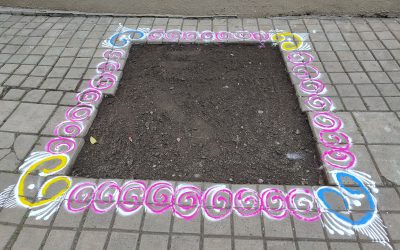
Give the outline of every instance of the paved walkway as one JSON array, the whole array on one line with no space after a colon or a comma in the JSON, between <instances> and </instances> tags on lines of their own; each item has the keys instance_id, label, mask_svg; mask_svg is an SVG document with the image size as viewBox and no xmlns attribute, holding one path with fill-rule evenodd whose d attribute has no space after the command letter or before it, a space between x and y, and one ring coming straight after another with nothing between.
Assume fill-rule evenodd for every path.
<instances>
[{"instance_id":1,"label":"paved walkway","mask_svg":"<svg viewBox=\"0 0 400 250\"><path fill-rule=\"evenodd\" d=\"M400 154L400 23L398 19L326 18L194 19L24 16L2 14L0 20L0 202L0 247L16 249L121 249L130 248L145 249L354 249L400 249ZM82 139L93 119L102 94L114 94L130 44L137 42L216 42L252 42L280 46L304 111L308 112L331 186L309 187L250 185L218 185L206 183L186 183L83 179L63 176L70 168L83 143ZM242 196L253 198L246 202ZM212 198L220 197L219 203Z\"/></svg>"}]
</instances>

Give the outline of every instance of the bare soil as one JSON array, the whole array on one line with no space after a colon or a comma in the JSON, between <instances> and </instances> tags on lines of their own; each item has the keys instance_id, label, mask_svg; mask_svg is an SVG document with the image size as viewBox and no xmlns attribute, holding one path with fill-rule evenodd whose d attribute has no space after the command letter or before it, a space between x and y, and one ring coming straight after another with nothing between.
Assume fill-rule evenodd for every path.
<instances>
[{"instance_id":1,"label":"bare soil","mask_svg":"<svg viewBox=\"0 0 400 250\"><path fill-rule=\"evenodd\" d=\"M85 144L74 166L73 175L100 178L119 178L236 183L258 183L304 185L318 185L322 179L319 158L314 140L305 114L301 112L295 92L287 73L279 48L267 46L263 48L253 45L232 45L135 45L131 49L116 96L105 98L101 104L96 118L88 133ZM99 142L93 145L89 141L91 135Z\"/></svg>"}]
</instances>

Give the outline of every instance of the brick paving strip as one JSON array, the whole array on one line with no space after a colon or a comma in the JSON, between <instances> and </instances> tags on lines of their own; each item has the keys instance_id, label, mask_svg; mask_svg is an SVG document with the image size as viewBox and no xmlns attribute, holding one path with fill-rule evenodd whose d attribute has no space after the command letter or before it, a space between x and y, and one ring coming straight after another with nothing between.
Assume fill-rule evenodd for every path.
<instances>
[{"instance_id":1,"label":"brick paving strip","mask_svg":"<svg viewBox=\"0 0 400 250\"><path fill-rule=\"evenodd\" d=\"M0 18L0 97L0 190L4 190L0 196L0 247L17 249L59 248L71 249L126 248L134 246L141 249L167 248L172 249L310 249L314 248L345 249L400 248L400 203L399 192L400 138L400 24L398 19L328 18L212 19L79 17L58 17L11 15L2 14ZM131 44L136 42L166 43L249 42L257 43L261 46L280 46L303 110L308 113L331 185L326 187L247 185L218 185L206 183L186 183L72 178L66 176L83 143L83 138L94 117L102 94L114 94ZM45 162L48 171L41 170L38 174L33 171ZM220 203L212 202L215 197L220 198Z\"/></svg>"}]
</instances>

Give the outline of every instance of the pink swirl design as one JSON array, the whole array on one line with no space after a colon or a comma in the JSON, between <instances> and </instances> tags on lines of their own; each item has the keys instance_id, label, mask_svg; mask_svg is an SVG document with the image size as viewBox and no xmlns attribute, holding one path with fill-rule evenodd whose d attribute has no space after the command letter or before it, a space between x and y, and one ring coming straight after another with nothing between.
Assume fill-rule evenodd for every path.
<instances>
[{"instance_id":1,"label":"pink swirl design","mask_svg":"<svg viewBox=\"0 0 400 250\"><path fill-rule=\"evenodd\" d=\"M184 41L192 41L192 42L197 40L198 36L199 36L197 31L183 31L182 34L182 38L180 38Z\"/></svg>"},{"instance_id":2,"label":"pink swirl design","mask_svg":"<svg viewBox=\"0 0 400 250\"><path fill-rule=\"evenodd\" d=\"M72 138L60 137L59 137L49 140L45 147L45 150L50 153L53 154L60 154L64 153L65 154L72 151L76 148L76 141Z\"/></svg>"},{"instance_id":3,"label":"pink swirl design","mask_svg":"<svg viewBox=\"0 0 400 250\"><path fill-rule=\"evenodd\" d=\"M225 218L231 214L232 210L232 192L224 186L218 186L214 186L207 189L203 195L202 200L203 204L202 204L204 215L208 219L216 221L221 220Z\"/></svg>"},{"instance_id":4,"label":"pink swirl design","mask_svg":"<svg viewBox=\"0 0 400 250\"><path fill-rule=\"evenodd\" d=\"M241 216L246 217L250 217L255 216L259 214L261 210L261 200L258 193L255 191L251 189L247 188L241 188L235 193L234 198L234 208L236 213Z\"/></svg>"},{"instance_id":5,"label":"pink swirl design","mask_svg":"<svg viewBox=\"0 0 400 250\"><path fill-rule=\"evenodd\" d=\"M234 31L234 36L236 39L249 40L252 38L252 34L248 31L236 31L235 33Z\"/></svg>"},{"instance_id":6,"label":"pink swirl design","mask_svg":"<svg viewBox=\"0 0 400 250\"><path fill-rule=\"evenodd\" d=\"M170 183L166 182L158 182L150 186L146 192L145 201L145 205L149 212L156 214L161 214L172 207L173 203L174 189L172 185Z\"/></svg>"},{"instance_id":7,"label":"pink swirl design","mask_svg":"<svg viewBox=\"0 0 400 250\"><path fill-rule=\"evenodd\" d=\"M179 185L175 191L174 199L174 203L173 210L175 215L179 218L187 220L190 220L196 217L200 209L201 205L201 190L195 186L187 185Z\"/></svg>"},{"instance_id":8,"label":"pink swirl design","mask_svg":"<svg viewBox=\"0 0 400 250\"><path fill-rule=\"evenodd\" d=\"M66 210L73 213L78 213L84 211L91 206L93 201L94 201L94 196L96 188L96 184L94 183L88 182L84 182L76 185L72 188L68 194L66 199L65 206Z\"/></svg>"},{"instance_id":9,"label":"pink swirl design","mask_svg":"<svg viewBox=\"0 0 400 250\"><path fill-rule=\"evenodd\" d=\"M85 89L78 94L76 95L75 100L76 100L81 103L86 104L93 104L101 101L102 97L102 92L96 89L92 88L89 88Z\"/></svg>"},{"instance_id":10,"label":"pink swirl design","mask_svg":"<svg viewBox=\"0 0 400 250\"><path fill-rule=\"evenodd\" d=\"M65 115L67 120L77 122L86 120L90 118L94 111L94 106L90 104L79 104L75 106L70 108L67 110Z\"/></svg>"},{"instance_id":11,"label":"pink swirl design","mask_svg":"<svg viewBox=\"0 0 400 250\"><path fill-rule=\"evenodd\" d=\"M162 39L165 35L165 31L161 29L154 29L156 30L151 30L147 37L148 41L158 41L162 40Z\"/></svg>"},{"instance_id":12,"label":"pink swirl design","mask_svg":"<svg viewBox=\"0 0 400 250\"><path fill-rule=\"evenodd\" d=\"M281 220L287 217L289 213L287 207L286 201L286 197L283 191L280 190L275 188L266 188L268 189L264 189L261 193L261 198L262 202L263 214L267 217L271 219Z\"/></svg>"},{"instance_id":13,"label":"pink swirl design","mask_svg":"<svg viewBox=\"0 0 400 250\"><path fill-rule=\"evenodd\" d=\"M302 64L307 65L314 61L314 57L309 53L305 52L290 52L287 57L290 62L294 64Z\"/></svg>"},{"instance_id":14,"label":"pink swirl design","mask_svg":"<svg viewBox=\"0 0 400 250\"><path fill-rule=\"evenodd\" d=\"M286 197L286 202L288 206L289 210L292 215L298 219L303 221L310 222L316 221L320 219L321 214L317 205L315 201L315 197L310 189L300 189L296 188L289 191Z\"/></svg>"},{"instance_id":15,"label":"pink swirl design","mask_svg":"<svg viewBox=\"0 0 400 250\"><path fill-rule=\"evenodd\" d=\"M171 30L169 30L165 33L164 38L167 41L175 42L179 40L181 36L181 30L173 29Z\"/></svg>"},{"instance_id":16,"label":"pink swirl design","mask_svg":"<svg viewBox=\"0 0 400 250\"><path fill-rule=\"evenodd\" d=\"M330 132L334 132L342 128L342 122L340 118L329 112L318 112L314 114L313 119L313 125L317 128L326 131Z\"/></svg>"},{"instance_id":17,"label":"pink swirl design","mask_svg":"<svg viewBox=\"0 0 400 250\"><path fill-rule=\"evenodd\" d=\"M215 36L214 32L210 31L202 31L200 35L200 38L204 41L213 41L215 37Z\"/></svg>"},{"instance_id":18,"label":"pink swirl design","mask_svg":"<svg viewBox=\"0 0 400 250\"><path fill-rule=\"evenodd\" d=\"M227 31L218 31L220 32L215 32L215 40L219 42L227 41L228 40L232 37L232 33L231 33Z\"/></svg>"},{"instance_id":19,"label":"pink swirl design","mask_svg":"<svg viewBox=\"0 0 400 250\"><path fill-rule=\"evenodd\" d=\"M308 109L314 111L324 111L322 110L331 111L333 108L333 104L331 98L317 95L315 94L314 94L310 96L304 102Z\"/></svg>"},{"instance_id":20,"label":"pink swirl design","mask_svg":"<svg viewBox=\"0 0 400 250\"><path fill-rule=\"evenodd\" d=\"M64 137L62 136L69 137L76 137L80 135L84 128L83 124L81 122L77 121L66 121L59 123L55 128L53 132L54 135Z\"/></svg>"},{"instance_id":21,"label":"pink swirl design","mask_svg":"<svg viewBox=\"0 0 400 250\"><path fill-rule=\"evenodd\" d=\"M322 130L319 134L320 141L325 147L333 149L340 149L347 150L350 148L351 142L349 137L345 133L336 131L337 132L326 131Z\"/></svg>"},{"instance_id":22,"label":"pink swirl design","mask_svg":"<svg viewBox=\"0 0 400 250\"><path fill-rule=\"evenodd\" d=\"M111 73L103 73L98 75L97 75L90 80L89 81L89 86L96 89L101 90L105 90L110 88L116 83L117 79L117 77Z\"/></svg>"},{"instance_id":23,"label":"pink swirl design","mask_svg":"<svg viewBox=\"0 0 400 250\"><path fill-rule=\"evenodd\" d=\"M320 80L310 79L303 79L299 84L299 86L300 90L307 94L319 94L324 92L326 88L325 84Z\"/></svg>"},{"instance_id":24,"label":"pink swirl design","mask_svg":"<svg viewBox=\"0 0 400 250\"><path fill-rule=\"evenodd\" d=\"M292 69L293 74L300 79L310 79L314 80L319 78L321 76L321 72L320 74L319 69L313 66L304 64L295 64L293 68Z\"/></svg>"},{"instance_id":25,"label":"pink swirl design","mask_svg":"<svg viewBox=\"0 0 400 250\"><path fill-rule=\"evenodd\" d=\"M323 162L329 165L334 168L341 169L349 169L355 166L356 162L356 158L354 154L346 149L333 149L324 152L321 157Z\"/></svg>"},{"instance_id":26,"label":"pink swirl design","mask_svg":"<svg viewBox=\"0 0 400 250\"><path fill-rule=\"evenodd\" d=\"M269 33L267 33L263 31L258 31L256 32L252 32L251 35L252 39L260 42L265 42L269 40L270 38Z\"/></svg>"},{"instance_id":27,"label":"pink swirl design","mask_svg":"<svg viewBox=\"0 0 400 250\"><path fill-rule=\"evenodd\" d=\"M117 210L119 214L124 215L131 215L138 211L143 205L144 200L145 198L146 186L143 182L139 181L127 181L121 188L121 193L119 199Z\"/></svg>"},{"instance_id":28,"label":"pink swirl design","mask_svg":"<svg viewBox=\"0 0 400 250\"><path fill-rule=\"evenodd\" d=\"M102 62L97 65L97 73L111 73L119 70L120 68L120 63L117 62L112 60L107 60L109 61Z\"/></svg>"},{"instance_id":29,"label":"pink swirl design","mask_svg":"<svg viewBox=\"0 0 400 250\"><path fill-rule=\"evenodd\" d=\"M92 209L94 213L100 214L105 213L109 211L115 207L119 200L119 196L121 192L119 185L116 182L112 181L107 181L102 183L96 188L94 200L92 204Z\"/></svg>"},{"instance_id":30,"label":"pink swirl design","mask_svg":"<svg viewBox=\"0 0 400 250\"><path fill-rule=\"evenodd\" d=\"M126 53L122 50L118 49L113 49L115 50L108 49L103 52L103 58L107 60L118 60L122 58L125 54Z\"/></svg>"}]
</instances>

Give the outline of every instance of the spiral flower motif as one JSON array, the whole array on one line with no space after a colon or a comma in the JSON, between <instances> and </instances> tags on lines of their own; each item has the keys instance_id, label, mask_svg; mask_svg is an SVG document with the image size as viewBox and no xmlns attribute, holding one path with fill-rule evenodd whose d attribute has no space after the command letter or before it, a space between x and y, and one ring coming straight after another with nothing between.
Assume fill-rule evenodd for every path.
<instances>
[{"instance_id":1,"label":"spiral flower motif","mask_svg":"<svg viewBox=\"0 0 400 250\"><path fill-rule=\"evenodd\" d=\"M214 32L210 31L203 31L202 33L201 31L200 38L204 41L213 41L215 37L214 34Z\"/></svg>"},{"instance_id":2,"label":"spiral flower motif","mask_svg":"<svg viewBox=\"0 0 400 250\"><path fill-rule=\"evenodd\" d=\"M107 60L109 61L102 62L97 65L97 73L111 73L120 69L120 63L117 62L112 60Z\"/></svg>"},{"instance_id":3,"label":"spiral flower motif","mask_svg":"<svg viewBox=\"0 0 400 250\"><path fill-rule=\"evenodd\" d=\"M317 112L313 117L313 125L317 128L326 131L330 132L334 132L342 128L342 122L340 118L329 112Z\"/></svg>"},{"instance_id":4,"label":"spiral flower motif","mask_svg":"<svg viewBox=\"0 0 400 250\"><path fill-rule=\"evenodd\" d=\"M67 196L65 206L66 210L73 213L76 213L84 211L91 206L93 201L94 201L94 196L96 189L96 184L94 183L88 182L84 182L76 185L71 189Z\"/></svg>"},{"instance_id":5,"label":"spiral flower motif","mask_svg":"<svg viewBox=\"0 0 400 250\"><path fill-rule=\"evenodd\" d=\"M254 190L247 188L241 188L235 193L234 198L234 208L236 212L239 216L248 217L250 217L255 216L259 214L261 210L261 201L258 193Z\"/></svg>"},{"instance_id":6,"label":"spiral flower motif","mask_svg":"<svg viewBox=\"0 0 400 250\"><path fill-rule=\"evenodd\" d=\"M326 88L325 84L320 80L312 79L304 79L299 83L299 87L301 91L307 94L319 94L324 93L324 92Z\"/></svg>"},{"instance_id":7,"label":"spiral flower motif","mask_svg":"<svg viewBox=\"0 0 400 250\"><path fill-rule=\"evenodd\" d=\"M356 158L354 154L347 149L333 149L331 150L325 151L322 155L322 161L327 164L334 168L341 169L349 169L355 166L356 162Z\"/></svg>"},{"instance_id":8,"label":"spiral flower motif","mask_svg":"<svg viewBox=\"0 0 400 250\"><path fill-rule=\"evenodd\" d=\"M105 90L111 88L116 83L117 79L117 77L111 73L101 73L92 78L89 82L89 86L96 89L101 90Z\"/></svg>"},{"instance_id":9,"label":"spiral flower motif","mask_svg":"<svg viewBox=\"0 0 400 250\"><path fill-rule=\"evenodd\" d=\"M216 41L221 42L229 40L232 36L232 33L231 33L227 31L218 31L220 32L215 32L215 37Z\"/></svg>"},{"instance_id":10,"label":"spiral flower motif","mask_svg":"<svg viewBox=\"0 0 400 250\"><path fill-rule=\"evenodd\" d=\"M256 41L263 42L264 42L268 41L270 37L269 35L270 34L263 31L259 32L259 31L256 32L252 32L251 35L252 39Z\"/></svg>"},{"instance_id":11,"label":"spiral flower motif","mask_svg":"<svg viewBox=\"0 0 400 250\"><path fill-rule=\"evenodd\" d=\"M296 188L289 191L286 197L286 202L288 206L289 210L292 215L298 219L303 221L310 222L316 221L320 219L320 212L315 201L315 198L311 189L302 189Z\"/></svg>"},{"instance_id":12,"label":"spiral flower motif","mask_svg":"<svg viewBox=\"0 0 400 250\"><path fill-rule=\"evenodd\" d=\"M236 31L235 33L234 31L234 36L236 39L247 40L251 39L252 38L252 34L248 31Z\"/></svg>"},{"instance_id":13,"label":"spiral flower motif","mask_svg":"<svg viewBox=\"0 0 400 250\"><path fill-rule=\"evenodd\" d=\"M181 30L174 29L170 29L172 30L169 30L165 33L164 38L166 41L175 42L179 40L181 36Z\"/></svg>"},{"instance_id":14,"label":"spiral flower motif","mask_svg":"<svg viewBox=\"0 0 400 250\"><path fill-rule=\"evenodd\" d=\"M126 215L131 215L138 211L143 205L143 204L145 197L146 186L143 182L137 181L128 181L121 187L121 191L119 199L118 204L117 210L119 214Z\"/></svg>"},{"instance_id":15,"label":"spiral flower motif","mask_svg":"<svg viewBox=\"0 0 400 250\"><path fill-rule=\"evenodd\" d=\"M184 41L190 41L192 42L197 40L199 35L197 31L184 31L183 30L181 39Z\"/></svg>"},{"instance_id":16,"label":"spiral flower motif","mask_svg":"<svg viewBox=\"0 0 400 250\"><path fill-rule=\"evenodd\" d=\"M116 182L112 181L105 181L98 186L95 192L94 200L92 204L92 209L95 213L100 214L105 213L109 211L115 207L119 200L119 198L121 191L119 186Z\"/></svg>"},{"instance_id":17,"label":"spiral flower motif","mask_svg":"<svg viewBox=\"0 0 400 250\"><path fill-rule=\"evenodd\" d=\"M349 137L345 133L336 131L337 132L325 131L323 130L319 132L320 141L325 147L333 149L340 149L347 150L350 148L351 142Z\"/></svg>"},{"instance_id":18,"label":"spiral flower motif","mask_svg":"<svg viewBox=\"0 0 400 250\"><path fill-rule=\"evenodd\" d=\"M290 52L287 57L290 62L294 64L302 64L307 65L314 61L314 57L309 53L305 52Z\"/></svg>"},{"instance_id":19,"label":"spiral flower motif","mask_svg":"<svg viewBox=\"0 0 400 250\"><path fill-rule=\"evenodd\" d=\"M317 95L315 94L314 94L310 96L304 102L308 109L312 111L331 111L333 108L333 104L331 98Z\"/></svg>"},{"instance_id":20,"label":"spiral flower motif","mask_svg":"<svg viewBox=\"0 0 400 250\"><path fill-rule=\"evenodd\" d=\"M204 215L207 218L214 221L221 220L225 218L231 214L232 210L232 197L233 195L231 191L222 185L219 185L208 188L203 195L202 200L203 204L202 204Z\"/></svg>"},{"instance_id":21,"label":"spiral flower motif","mask_svg":"<svg viewBox=\"0 0 400 250\"><path fill-rule=\"evenodd\" d=\"M55 128L53 133L55 136L68 137L76 137L80 135L84 128L83 124L81 122L77 121L66 121L59 123Z\"/></svg>"},{"instance_id":22,"label":"spiral flower motif","mask_svg":"<svg viewBox=\"0 0 400 250\"><path fill-rule=\"evenodd\" d=\"M151 30L147 37L147 40L150 41L158 41L162 40L165 34L165 31L160 29L153 29L155 30Z\"/></svg>"},{"instance_id":23,"label":"spiral flower motif","mask_svg":"<svg viewBox=\"0 0 400 250\"><path fill-rule=\"evenodd\" d=\"M93 105L89 104L79 104L75 106L70 108L67 110L65 115L67 120L76 122L81 121L88 120L93 113L95 109Z\"/></svg>"},{"instance_id":24,"label":"spiral flower motif","mask_svg":"<svg viewBox=\"0 0 400 250\"><path fill-rule=\"evenodd\" d=\"M45 150L50 153L53 154L59 154L63 153L65 154L72 151L76 148L76 141L72 138L60 137L59 137L49 140L45 147Z\"/></svg>"},{"instance_id":25,"label":"spiral flower motif","mask_svg":"<svg viewBox=\"0 0 400 250\"><path fill-rule=\"evenodd\" d=\"M115 50L108 49L103 52L103 58L107 60L118 60L122 58L125 54L125 52L123 50L119 49L113 49Z\"/></svg>"},{"instance_id":26,"label":"spiral flower motif","mask_svg":"<svg viewBox=\"0 0 400 250\"><path fill-rule=\"evenodd\" d=\"M196 217L200 209L201 205L201 190L197 187L189 185L179 185L175 191L174 200L174 207L173 205L174 214L178 217L186 220L190 220Z\"/></svg>"},{"instance_id":27,"label":"spiral flower motif","mask_svg":"<svg viewBox=\"0 0 400 250\"><path fill-rule=\"evenodd\" d=\"M161 214L172 207L173 203L174 189L172 185L170 183L166 182L158 182L150 186L146 192L145 205L149 212L156 214Z\"/></svg>"},{"instance_id":28,"label":"spiral flower motif","mask_svg":"<svg viewBox=\"0 0 400 250\"><path fill-rule=\"evenodd\" d=\"M91 104L98 103L101 101L102 97L102 92L96 89L92 88L88 88L86 89L85 89L78 94L76 95L75 100L76 100L80 103L87 104Z\"/></svg>"},{"instance_id":29,"label":"spiral flower motif","mask_svg":"<svg viewBox=\"0 0 400 250\"><path fill-rule=\"evenodd\" d=\"M281 220L287 217L289 212L288 211L286 201L286 197L283 191L280 190L275 188L266 188L268 189L264 189L261 193L261 197L263 213L265 216L272 219Z\"/></svg>"},{"instance_id":30,"label":"spiral flower motif","mask_svg":"<svg viewBox=\"0 0 400 250\"><path fill-rule=\"evenodd\" d=\"M319 78L321 74L319 71L319 69L314 66L303 64L295 64L292 69L293 74L298 78L301 79L310 79L314 80Z\"/></svg>"}]
</instances>

